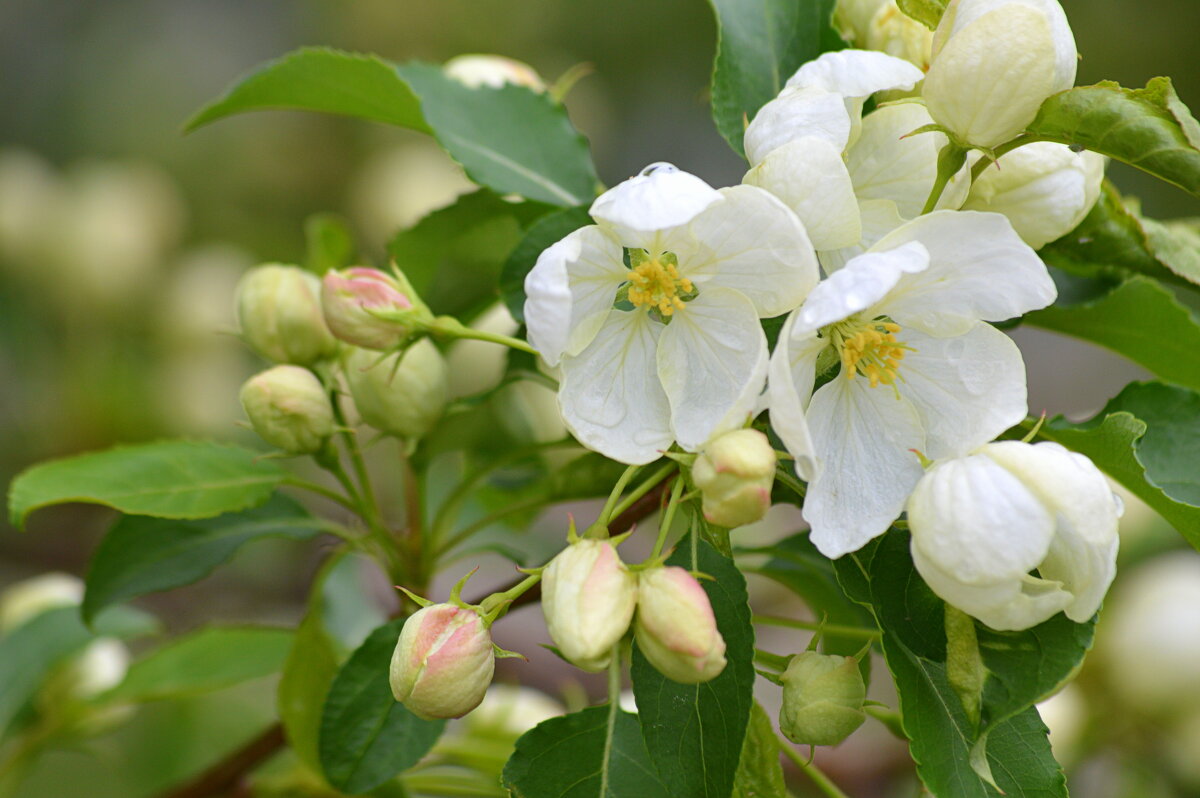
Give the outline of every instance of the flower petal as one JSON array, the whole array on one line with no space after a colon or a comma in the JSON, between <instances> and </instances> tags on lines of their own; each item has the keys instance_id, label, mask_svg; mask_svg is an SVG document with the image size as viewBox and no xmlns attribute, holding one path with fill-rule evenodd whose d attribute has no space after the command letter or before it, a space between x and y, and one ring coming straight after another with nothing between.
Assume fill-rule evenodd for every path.
<instances>
[{"instance_id":1,"label":"flower petal","mask_svg":"<svg viewBox=\"0 0 1200 798\"><path fill-rule=\"evenodd\" d=\"M662 333L657 355L658 373L670 402L672 425L676 439L685 450L694 451L701 448L715 433L744 426L764 386L768 362L767 342L753 305L745 296L728 288L714 286L701 289L699 296L675 314Z\"/></svg>"},{"instance_id":2,"label":"flower petal","mask_svg":"<svg viewBox=\"0 0 1200 798\"><path fill-rule=\"evenodd\" d=\"M834 249L853 245L861 239L861 228L854 188L840 151L824 139L808 136L791 141L773 150L744 176L743 182L766 190L778 197L801 219L814 247L821 250Z\"/></svg>"},{"instance_id":3,"label":"flower petal","mask_svg":"<svg viewBox=\"0 0 1200 798\"><path fill-rule=\"evenodd\" d=\"M759 164L771 151L795 139L810 136L826 140L839 153L846 149L851 129L851 119L841 95L820 89L785 89L779 96L765 104L758 112L745 131L744 145L747 158L752 166Z\"/></svg>"},{"instance_id":4,"label":"flower petal","mask_svg":"<svg viewBox=\"0 0 1200 798\"><path fill-rule=\"evenodd\" d=\"M904 102L881 107L863 119L860 137L846 152L846 163L857 195L861 200L886 199L894 201L903 218L912 218L920 214L936 179L938 154L948 139L941 133L925 133L909 136L914 130L933 122L923 104L915 102Z\"/></svg>"},{"instance_id":5,"label":"flower petal","mask_svg":"<svg viewBox=\"0 0 1200 798\"><path fill-rule=\"evenodd\" d=\"M819 251L818 256L822 267L827 275L845 266L849 260L862 254L885 236L902 225L905 221L900 215L895 202L888 200L873 199L859 201L858 205L862 229L862 238L857 244L839 249Z\"/></svg>"},{"instance_id":6,"label":"flower petal","mask_svg":"<svg viewBox=\"0 0 1200 798\"><path fill-rule=\"evenodd\" d=\"M904 60L878 51L845 49L825 53L801 66L787 82L786 88L815 88L839 94L847 98L865 98L877 92L896 89L910 90L925 77L920 68Z\"/></svg>"},{"instance_id":7,"label":"flower petal","mask_svg":"<svg viewBox=\"0 0 1200 798\"><path fill-rule=\"evenodd\" d=\"M903 326L912 326L934 335L943 336L964 333L979 320L1002 321L1049 305L1058 293L1042 261L1018 236L1003 215L967 211L935 211L905 224L875 244L870 251L884 251L911 241L918 241L929 251L930 263L927 270L906 279L891 292L879 308Z\"/></svg>"},{"instance_id":8,"label":"flower petal","mask_svg":"<svg viewBox=\"0 0 1200 798\"><path fill-rule=\"evenodd\" d=\"M610 189L596 199L589 210L590 215L600 224L611 227L623 245L651 249L657 231L686 224L710 205L721 200L721 195L701 179L670 164L651 164L639 174Z\"/></svg>"},{"instance_id":9,"label":"flower petal","mask_svg":"<svg viewBox=\"0 0 1200 798\"><path fill-rule=\"evenodd\" d=\"M1008 336L985 323L980 323L964 335L947 338L935 338L914 330L903 330L897 337L915 350L907 353L900 366L897 388L913 405L921 416L926 435L926 456L932 460L962 455L986 443L1024 418L1027 411L1026 374L1020 350Z\"/></svg>"},{"instance_id":10,"label":"flower petal","mask_svg":"<svg viewBox=\"0 0 1200 798\"><path fill-rule=\"evenodd\" d=\"M886 297L905 275L918 273L927 268L930 257L920 242L913 241L888 251L865 253L854 258L815 287L799 310L795 325L797 332L808 332L845 319L854 314L872 307Z\"/></svg>"},{"instance_id":11,"label":"flower petal","mask_svg":"<svg viewBox=\"0 0 1200 798\"><path fill-rule=\"evenodd\" d=\"M644 464L657 459L673 440L670 428L670 407L656 373L656 351L663 326L641 311L628 312L616 311L611 313L589 346L577 356L563 359L559 399L564 421L578 440L586 446L618 461L631 464Z\"/></svg>"},{"instance_id":12,"label":"flower petal","mask_svg":"<svg viewBox=\"0 0 1200 798\"><path fill-rule=\"evenodd\" d=\"M814 250L800 220L772 194L752 186L735 186L719 190L725 199L711 206L693 220L689 227L694 243L687 254L679 252L679 271L699 285L709 287L724 286L737 290L752 302L761 318L776 316L796 308L818 281L818 266Z\"/></svg>"},{"instance_id":13,"label":"flower petal","mask_svg":"<svg viewBox=\"0 0 1200 798\"><path fill-rule=\"evenodd\" d=\"M623 263L621 245L608 233L594 224L575 231L542 252L525 281L526 300L524 313L530 342L550 366L557 364L563 355L574 355L588 345L608 315L620 283L627 279L628 272Z\"/></svg>"},{"instance_id":14,"label":"flower petal","mask_svg":"<svg viewBox=\"0 0 1200 798\"><path fill-rule=\"evenodd\" d=\"M817 358L829 344L816 336L815 332L793 335L793 325L797 314L793 312L783 326L769 364L767 393L771 425L795 459L795 471L800 478L809 481L815 476L818 465L815 451L805 414L813 391Z\"/></svg>"},{"instance_id":15,"label":"flower petal","mask_svg":"<svg viewBox=\"0 0 1200 798\"><path fill-rule=\"evenodd\" d=\"M903 509L908 496L923 473L918 457L911 451L924 449L924 436L919 417L912 405L885 386L871 388L865 379L838 377L816 391L809 406L807 419L820 466L809 486L802 513L812 527L811 540L823 554L833 559L855 550L887 530Z\"/></svg>"}]
</instances>

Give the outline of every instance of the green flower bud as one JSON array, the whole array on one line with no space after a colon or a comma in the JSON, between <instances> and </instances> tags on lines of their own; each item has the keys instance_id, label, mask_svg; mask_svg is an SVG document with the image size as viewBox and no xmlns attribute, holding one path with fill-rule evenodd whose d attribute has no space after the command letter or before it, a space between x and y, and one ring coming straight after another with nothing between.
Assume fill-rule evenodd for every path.
<instances>
[{"instance_id":1,"label":"green flower bud","mask_svg":"<svg viewBox=\"0 0 1200 798\"><path fill-rule=\"evenodd\" d=\"M835 745L841 742L866 720L862 707L865 697L865 686L856 658L821 654L809 651L792 657L783 676L783 701L779 718L781 730L788 739L798 744L817 745Z\"/></svg>"},{"instance_id":2,"label":"green flower bud","mask_svg":"<svg viewBox=\"0 0 1200 798\"><path fill-rule=\"evenodd\" d=\"M334 423L333 410L327 394L319 379L312 372L298 366L281 365L255 375L244 384L240 393L241 403L255 430L263 440L288 452L302 454L318 452L333 431Z\"/></svg>"},{"instance_id":3,"label":"green flower bud","mask_svg":"<svg viewBox=\"0 0 1200 798\"><path fill-rule=\"evenodd\" d=\"M335 353L337 342L325 324L320 301L320 281L313 275L295 266L271 264L253 268L243 276L237 287L237 311L243 340L260 355L275 362L306 366Z\"/></svg>"},{"instance_id":4,"label":"green flower bud","mask_svg":"<svg viewBox=\"0 0 1200 798\"><path fill-rule=\"evenodd\" d=\"M431 429L441 415L447 401L447 378L445 360L429 339L422 339L402 352L381 358L378 352L356 348L350 349L345 361L345 373L350 392L364 422L380 431L403 438L419 438Z\"/></svg>"},{"instance_id":5,"label":"green flower bud","mask_svg":"<svg viewBox=\"0 0 1200 798\"><path fill-rule=\"evenodd\" d=\"M752 523L762 519L770 506L776 463L776 455L767 437L760 430L740 429L719 436L708 444L693 465L692 478L702 494L702 509L707 520L711 523L732 528Z\"/></svg>"}]
</instances>

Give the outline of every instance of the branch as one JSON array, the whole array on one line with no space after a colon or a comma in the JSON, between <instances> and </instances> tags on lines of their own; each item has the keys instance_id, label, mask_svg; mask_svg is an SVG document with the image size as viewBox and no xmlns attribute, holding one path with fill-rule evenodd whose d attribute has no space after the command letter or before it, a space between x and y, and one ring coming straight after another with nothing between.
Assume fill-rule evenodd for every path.
<instances>
[{"instance_id":1,"label":"branch","mask_svg":"<svg viewBox=\"0 0 1200 798\"><path fill-rule=\"evenodd\" d=\"M227 756L191 781L181 786L165 791L159 798L205 798L233 793L240 784L245 776L276 753L286 742L281 724L275 723L261 734Z\"/></svg>"}]
</instances>

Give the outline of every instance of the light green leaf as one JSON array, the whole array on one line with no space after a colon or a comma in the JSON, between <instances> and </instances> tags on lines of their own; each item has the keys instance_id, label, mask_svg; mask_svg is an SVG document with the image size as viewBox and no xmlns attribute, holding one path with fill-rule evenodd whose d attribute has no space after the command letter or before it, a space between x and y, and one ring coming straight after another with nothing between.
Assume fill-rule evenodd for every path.
<instances>
[{"instance_id":1,"label":"light green leaf","mask_svg":"<svg viewBox=\"0 0 1200 798\"><path fill-rule=\"evenodd\" d=\"M273 674L280 669L292 643L293 633L286 629L263 627L208 627L171 641L134 663L123 681L99 699L111 702L143 702L202 694Z\"/></svg>"},{"instance_id":2,"label":"light green leaf","mask_svg":"<svg viewBox=\"0 0 1200 798\"><path fill-rule=\"evenodd\" d=\"M327 112L382 122L424 132L430 132L421 113L419 101L407 83L396 74L394 66L374 56L349 53L327 48L302 48L259 67L232 87L225 96L201 110L186 125L184 130L191 131L225 117L249 111L276 109L292 109Z\"/></svg>"},{"instance_id":3,"label":"light green leaf","mask_svg":"<svg viewBox=\"0 0 1200 798\"><path fill-rule=\"evenodd\" d=\"M361 793L373 789L414 764L429 751L443 730L446 721L426 721L415 716L393 698L389 684L390 660L404 622L402 618L388 622L375 630L340 669L331 686L325 703L319 735L319 758L327 780L336 788L347 793Z\"/></svg>"},{"instance_id":4,"label":"light green leaf","mask_svg":"<svg viewBox=\"0 0 1200 798\"><path fill-rule=\"evenodd\" d=\"M1026 132L1037 139L1078 146L1103 154L1145 171L1200 197L1200 126L1176 94L1169 78L1157 77L1150 80L1144 89L1126 89L1108 80L1092 86L1077 87L1052 96L1046 100Z\"/></svg>"},{"instance_id":5,"label":"light green leaf","mask_svg":"<svg viewBox=\"0 0 1200 798\"><path fill-rule=\"evenodd\" d=\"M693 550L691 536L683 538L667 563L712 576L701 581L712 606L718 628L726 644L726 667L715 679L699 684L680 684L665 677L634 647L631 676L646 746L662 780L669 787L672 796L707 798L727 797L732 789L753 703L754 666L754 635L744 577L735 565L706 542L697 540Z\"/></svg>"},{"instance_id":6,"label":"light green leaf","mask_svg":"<svg viewBox=\"0 0 1200 798\"><path fill-rule=\"evenodd\" d=\"M506 306L515 319L524 321L524 305L526 297L524 287L525 278L532 269L541 253L550 246L581 227L591 224L592 220L584 207L564 209L547 214L531 224L504 264L500 279L500 291Z\"/></svg>"},{"instance_id":7,"label":"light green leaf","mask_svg":"<svg viewBox=\"0 0 1200 798\"><path fill-rule=\"evenodd\" d=\"M746 122L752 119L763 105L775 97L798 68L827 50L841 49L844 44L833 28L832 21L835 0L813 0L806 2L791 0L709 0L715 12L718 29L718 41L712 81L712 112L719 132L739 155L744 155L743 136Z\"/></svg>"},{"instance_id":8,"label":"light green leaf","mask_svg":"<svg viewBox=\"0 0 1200 798\"><path fill-rule=\"evenodd\" d=\"M1025 316L1025 323L1090 341L1118 353L1143 366L1163 379L1200 390L1200 319L1159 282L1144 276L1134 276L1096 298L1074 305L1058 304Z\"/></svg>"},{"instance_id":9,"label":"light green leaf","mask_svg":"<svg viewBox=\"0 0 1200 798\"><path fill-rule=\"evenodd\" d=\"M306 253L305 264L307 269L318 275L323 275L326 271L351 266L356 259L357 249L348 222L340 216L329 213L320 213L309 216L305 221Z\"/></svg>"},{"instance_id":10,"label":"light green leaf","mask_svg":"<svg viewBox=\"0 0 1200 798\"><path fill-rule=\"evenodd\" d=\"M129 514L188 519L204 518L256 506L266 501L285 476L282 467L256 452L236 446L194 441L167 441L127 446L41 463L19 474L9 487L9 517L14 526L22 527L28 514L37 508L68 502L100 503Z\"/></svg>"},{"instance_id":11,"label":"light green leaf","mask_svg":"<svg viewBox=\"0 0 1200 798\"><path fill-rule=\"evenodd\" d=\"M780 758L781 746L767 713L756 701L753 706L734 781L732 798L786 798L787 794Z\"/></svg>"},{"instance_id":12,"label":"light green leaf","mask_svg":"<svg viewBox=\"0 0 1200 798\"><path fill-rule=\"evenodd\" d=\"M140 516L124 516L117 521L101 542L92 559L82 609L84 619L88 622L103 608L137 596L182 586L199 580L229 558L245 543L268 536L302 539L310 538L319 532L325 522L312 516L293 499L277 494L264 505L248 510L200 520L163 519Z\"/></svg>"},{"instance_id":13,"label":"light green leaf","mask_svg":"<svg viewBox=\"0 0 1200 798\"><path fill-rule=\"evenodd\" d=\"M897 0L900 10L913 19L923 24L931 30L936 30L939 22L949 3L949 0Z\"/></svg>"},{"instance_id":14,"label":"light green leaf","mask_svg":"<svg viewBox=\"0 0 1200 798\"><path fill-rule=\"evenodd\" d=\"M545 721L520 737L503 771L502 784L512 795L527 798L680 798L679 794L669 791L659 779L642 739L637 716L606 705Z\"/></svg>"},{"instance_id":15,"label":"light green leaf","mask_svg":"<svg viewBox=\"0 0 1200 798\"><path fill-rule=\"evenodd\" d=\"M1195 455L1200 449L1200 393L1183 388L1151 382L1130 384L1092 419L1076 425L1059 416L1043 425L1040 435L1088 456L1104 471L1144 501L1173 526L1195 548L1200 549L1200 471L1195 464Z\"/></svg>"}]
</instances>

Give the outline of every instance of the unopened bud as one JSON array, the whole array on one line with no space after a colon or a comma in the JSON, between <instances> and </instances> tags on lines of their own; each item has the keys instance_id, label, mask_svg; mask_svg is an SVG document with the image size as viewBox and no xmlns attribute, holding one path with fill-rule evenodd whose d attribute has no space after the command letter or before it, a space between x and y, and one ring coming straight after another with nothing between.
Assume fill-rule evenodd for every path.
<instances>
[{"instance_id":1,"label":"unopened bud","mask_svg":"<svg viewBox=\"0 0 1200 798\"><path fill-rule=\"evenodd\" d=\"M419 331L430 318L428 310L415 299L410 288L391 275L375 269L359 267L327 272L322 281L321 298L327 325L335 336L345 342L368 349L385 350L396 348Z\"/></svg>"},{"instance_id":2,"label":"unopened bud","mask_svg":"<svg viewBox=\"0 0 1200 798\"><path fill-rule=\"evenodd\" d=\"M545 92L545 85L538 73L526 63L503 56L484 54L469 54L455 57L446 63L443 68L446 74L471 88L485 87L497 89L509 84L523 86L537 92Z\"/></svg>"},{"instance_id":3,"label":"unopened bud","mask_svg":"<svg viewBox=\"0 0 1200 798\"><path fill-rule=\"evenodd\" d=\"M637 601L637 580L621 561L613 545L608 541L584 538L569 546L554 558L543 573L542 590L542 609L549 634L562 655L582 669L593 672L601 670L609 664L612 649L629 627Z\"/></svg>"},{"instance_id":4,"label":"unopened bud","mask_svg":"<svg viewBox=\"0 0 1200 798\"><path fill-rule=\"evenodd\" d=\"M280 365L256 375L243 384L240 394L241 403L254 429L263 440L286 451L297 454L313 453L319 451L333 431L334 419L332 407L328 396L320 381L312 372L298 366Z\"/></svg>"},{"instance_id":5,"label":"unopened bud","mask_svg":"<svg viewBox=\"0 0 1200 798\"><path fill-rule=\"evenodd\" d=\"M383 357L378 352L355 348L350 350L345 361L345 373L348 387L363 421L380 431L403 438L419 438L431 429L441 415L447 401L447 380L445 362L435 345L426 338L417 342L404 351Z\"/></svg>"},{"instance_id":6,"label":"unopened bud","mask_svg":"<svg viewBox=\"0 0 1200 798\"><path fill-rule=\"evenodd\" d=\"M693 465L692 477L702 494L702 508L706 519L711 523L726 527L738 527L761 520L770 507L776 464L776 455L766 435L754 429L740 429L721 435L707 445Z\"/></svg>"},{"instance_id":7,"label":"unopened bud","mask_svg":"<svg viewBox=\"0 0 1200 798\"><path fill-rule=\"evenodd\" d=\"M794 743L812 745L836 745L845 739L865 721L862 707L865 697L865 686L856 658L807 651L792 657L783 675L782 705L779 718L781 732Z\"/></svg>"},{"instance_id":8,"label":"unopened bud","mask_svg":"<svg viewBox=\"0 0 1200 798\"><path fill-rule=\"evenodd\" d=\"M493 678L495 657L491 637L480 616L475 610L450 604L436 604L417 611L405 622L390 664L390 683L393 695L417 716L426 719L462 717L481 703Z\"/></svg>"},{"instance_id":9,"label":"unopened bud","mask_svg":"<svg viewBox=\"0 0 1200 798\"><path fill-rule=\"evenodd\" d=\"M60 572L50 572L13 584L0 594L0 633L7 633L45 611L59 607L79 605L85 592L83 582L75 576Z\"/></svg>"},{"instance_id":10,"label":"unopened bud","mask_svg":"<svg viewBox=\"0 0 1200 798\"><path fill-rule=\"evenodd\" d=\"M271 264L250 269L241 279L237 288L237 311L243 340L259 354L272 361L306 366L335 353L337 343L324 322L320 299L320 282L314 275L294 266Z\"/></svg>"},{"instance_id":11,"label":"unopened bud","mask_svg":"<svg viewBox=\"0 0 1200 798\"><path fill-rule=\"evenodd\" d=\"M640 573L638 583L638 606L635 628L638 647L645 657L663 674L674 681L688 684L705 682L719 675L726 665L725 653L726 645L717 627L710 601L702 586L686 569L676 566L649 569Z\"/></svg>"}]
</instances>

